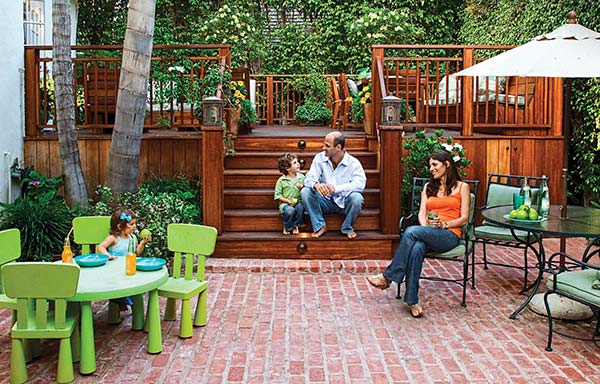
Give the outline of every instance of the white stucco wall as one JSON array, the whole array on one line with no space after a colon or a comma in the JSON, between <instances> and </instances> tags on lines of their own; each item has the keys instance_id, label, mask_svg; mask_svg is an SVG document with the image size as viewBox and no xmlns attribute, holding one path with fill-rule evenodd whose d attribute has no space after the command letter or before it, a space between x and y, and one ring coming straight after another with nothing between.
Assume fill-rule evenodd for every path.
<instances>
[{"instance_id":1,"label":"white stucco wall","mask_svg":"<svg viewBox=\"0 0 600 384\"><path fill-rule=\"evenodd\" d=\"M2 33L2 41L0 47L0 103L0 201L4 202L8 201L8 192L10 180L8 173L8 169L14 158L23 159L23 116L22 112L23 96L23 61L24 53L23 40L23 1L3 1L0 7L0 29ZM14 184L12 201L19 192Z\"/></svg>"},{"instance_id":2,"label":"white stucco wall","mask_svg":"<svg viewBox=\"0 0 600 384\"><path fill-rule=\"evenodd\" d=\"M24 112L24 43L23 20L23 0L2 0L2 6L0 6L0 29L2 40L0 47L0 105L0 202L13 201L19 194L18 181L12 181L9 175L9 169L16 158L22 166L23 162ZM52 45L52 0L45 0L45 12L44 45ZM72 43L75 44L77 20L77 0L72 0Z\"/></svg>"}]
</instances>

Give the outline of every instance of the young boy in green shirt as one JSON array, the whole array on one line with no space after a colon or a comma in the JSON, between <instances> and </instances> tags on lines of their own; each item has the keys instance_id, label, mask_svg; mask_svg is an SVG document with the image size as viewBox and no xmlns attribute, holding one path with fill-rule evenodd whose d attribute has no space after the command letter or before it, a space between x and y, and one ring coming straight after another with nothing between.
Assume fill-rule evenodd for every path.
<instances>
[{"instance_id":1,"label":"young boy in green shirt","mask_svg":"<svg viewBox=\"0 0 600 384\"><path fill-rule=\"evenodd\" d=\"M303 216L304 208L301 199L300 191L304 185L304 175L299 172L300 168L300 164L296 155L291 153L285 153L280 158L278 162L278 167L282 175L276 182L274 196L274 200L279 202L279 210L283 218L283 235L289 235L290 233L299 234L299 228L304 222Z\"/></svg>"}]
</instances>

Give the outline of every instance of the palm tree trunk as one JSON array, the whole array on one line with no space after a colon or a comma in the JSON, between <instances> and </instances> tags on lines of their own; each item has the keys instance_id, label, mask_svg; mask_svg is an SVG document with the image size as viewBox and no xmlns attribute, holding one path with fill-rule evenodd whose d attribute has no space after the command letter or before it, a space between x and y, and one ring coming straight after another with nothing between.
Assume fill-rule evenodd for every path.
<instances>
[{"instance_id":1,"label":"palm tree trunk","mask_svg":"<svg viewBox=\"0 0 600 384\"><path fill-rule=\"evenodd\" d=\"M128 18L124 44L115 120L110 153L107 178L108 184L116 194L135 190L139 164L139 157L145 114L148 81L151 59L154 28L155 8L155 0L130 0L128 7Z\"/></svg>"},{"instance_id":2,"label":"palm tree trunk","mask_svg":"<svg viewBox=\"0 0 600 384\"><path fill-rule=\"evenodd\" d=\"M62 164L64 176L65 195L67 203L71 206L76 205L80 207L87 205L88 197L82 170L75 126L75 113L73 83L73 70L71 56L71 48L70 35L71 31L70 4L71 0L54 0L52 13L53 17L53 75L55 83L55 95L56 115L60 154L62 159Z\"/></svg>"}]
</instances>

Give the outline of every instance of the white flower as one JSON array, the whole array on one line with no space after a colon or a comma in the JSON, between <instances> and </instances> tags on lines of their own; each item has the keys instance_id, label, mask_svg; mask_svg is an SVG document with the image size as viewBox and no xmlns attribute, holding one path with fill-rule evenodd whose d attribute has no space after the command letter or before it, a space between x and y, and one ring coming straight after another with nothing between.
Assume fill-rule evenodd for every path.
<instances>
[{"instance_id":1,"label":"white flower","mask_svg":"<svg viewBox=\"0 0 600 384\"><path fill-rule=\"evenodd\" d=\"M452 152L453 148L453 146L449 144L446 143L442 143L442 145L446 151L451 152Z\"/></svg>"},{"instance_id":2,"label":"white flower","mask_svg":"<svg viewBox=\"0 0 600 384\"><path fill-rule=\"evenodd\" d=\"M168 68L169 73L170 72L176 71L184 74L185 70L182 66L172 66Z\"/></svg>"},{"instance_id":3,"label":"white flower","mask_svg":"<svg viewBox=\"0 0 600 384\"><path fill-rule=\"evenodd\" d=\"M453 157L453 160L455 163L459 161L461 159L460 156L456 155Z\"/></svg>"},{"instance_id":4,"label":"white flower","mask_svg":"<svg viewBox=\"0 0 600 384\"><path fill-rule=\"evenodd\" d=\"M463 148L463 146L459 144L454 144L454 148L458 150L462 150Z\"/></svg>"}]
</instances>

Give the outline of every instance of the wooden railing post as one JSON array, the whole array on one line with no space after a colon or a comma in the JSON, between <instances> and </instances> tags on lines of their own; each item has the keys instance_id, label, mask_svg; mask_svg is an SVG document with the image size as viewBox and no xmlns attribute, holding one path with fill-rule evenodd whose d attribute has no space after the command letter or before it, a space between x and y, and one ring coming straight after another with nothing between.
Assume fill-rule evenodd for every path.
<instances>
[{"instance_id":1,"label":"wooden railing post","mask_svg":"<svg viewBox=\"0 0 600 384\"><path fill-rule=\"evenodd\" d=\"M563 100L564 95L563 90L563 78L553 78L549 80L551 85L551 89L550 96L552 101L550 105L551 111L551 130L550 134L553 136L563 136L563 107L564 109Z\"/></svg>"},{"instance_id":2,"label":"wooden railing post","mask_svg":"<svg viewBox=\"0 0 600 384\"><path fill-rule=\"evenodd\" d=\"M40 105L39 100L40 95L39 88L39 70L38 66L39 50L35 48L27 47L25 49L25 103L25 129L27 137L35 137L39 136L37 126L40 113L38 109Z\"/></svg>"},{"instance_id":3,"label":"wooden railing post","mask_svg":"<svg viewBox=\"0 0 600 384\"><path fill-rule=\"evenodd\" d=\"M473 130L473 77L462 77L462 93L461 97L463 112L463 125L461 134L464 136L473 136ZM470 67L474 64L474 52L473 48L463 48L463 69Z\"/></svg>"},{"instance_id":4,"label":"wooden railing post","mask_svg":"<svg viewBox=\"0 0 600 384\"><path fill-rule=\"evenodd\" d=\"M401 212L401 166L402 140L403 126L393 126L379 125L380 137L380 227L382 232L386 234L394 234L398 233L398 223ZM374 114L381 115L381 111L375 111Z\"/></svg>"},{"instance_id":5,"label":"wooden railing post","mask_svg":"<svg viewBox=\"0 0 600 384\"><path fill-rule=\"evenodd\" d=\"M201 126L202 138L202 208L203 224L215 227L221 234L223 229L224 205L223 195L224 193L224 157L223 128L218 126L205 126Z\"/></svg>"},{"instance_id":6,"label":"wooden railing post","mask_svg":"<svg viewBox=\"0 0 600 384\"><path fill-rule=\"evenodd\" d=\"M267 108L266 125L273 125L274 123L274 80L272 75L267 75L267 93L266 98L267 104Z\"/></svg>"},{"instance_id":7,"label":"wooden railing post","mask_svg":"<svg viewBox=\"0 0 600 384\"><path fill-rule=\"evenodd\" d=\"M384 77L382 72L384 55L384 48L375 46L372 46L372 66L371 73L372 93L373 127L377 127L376 124L380 123L381 109L381 98L387 95L382 95L382 85L379 80Z\"/></svg>"}]
</instances>

